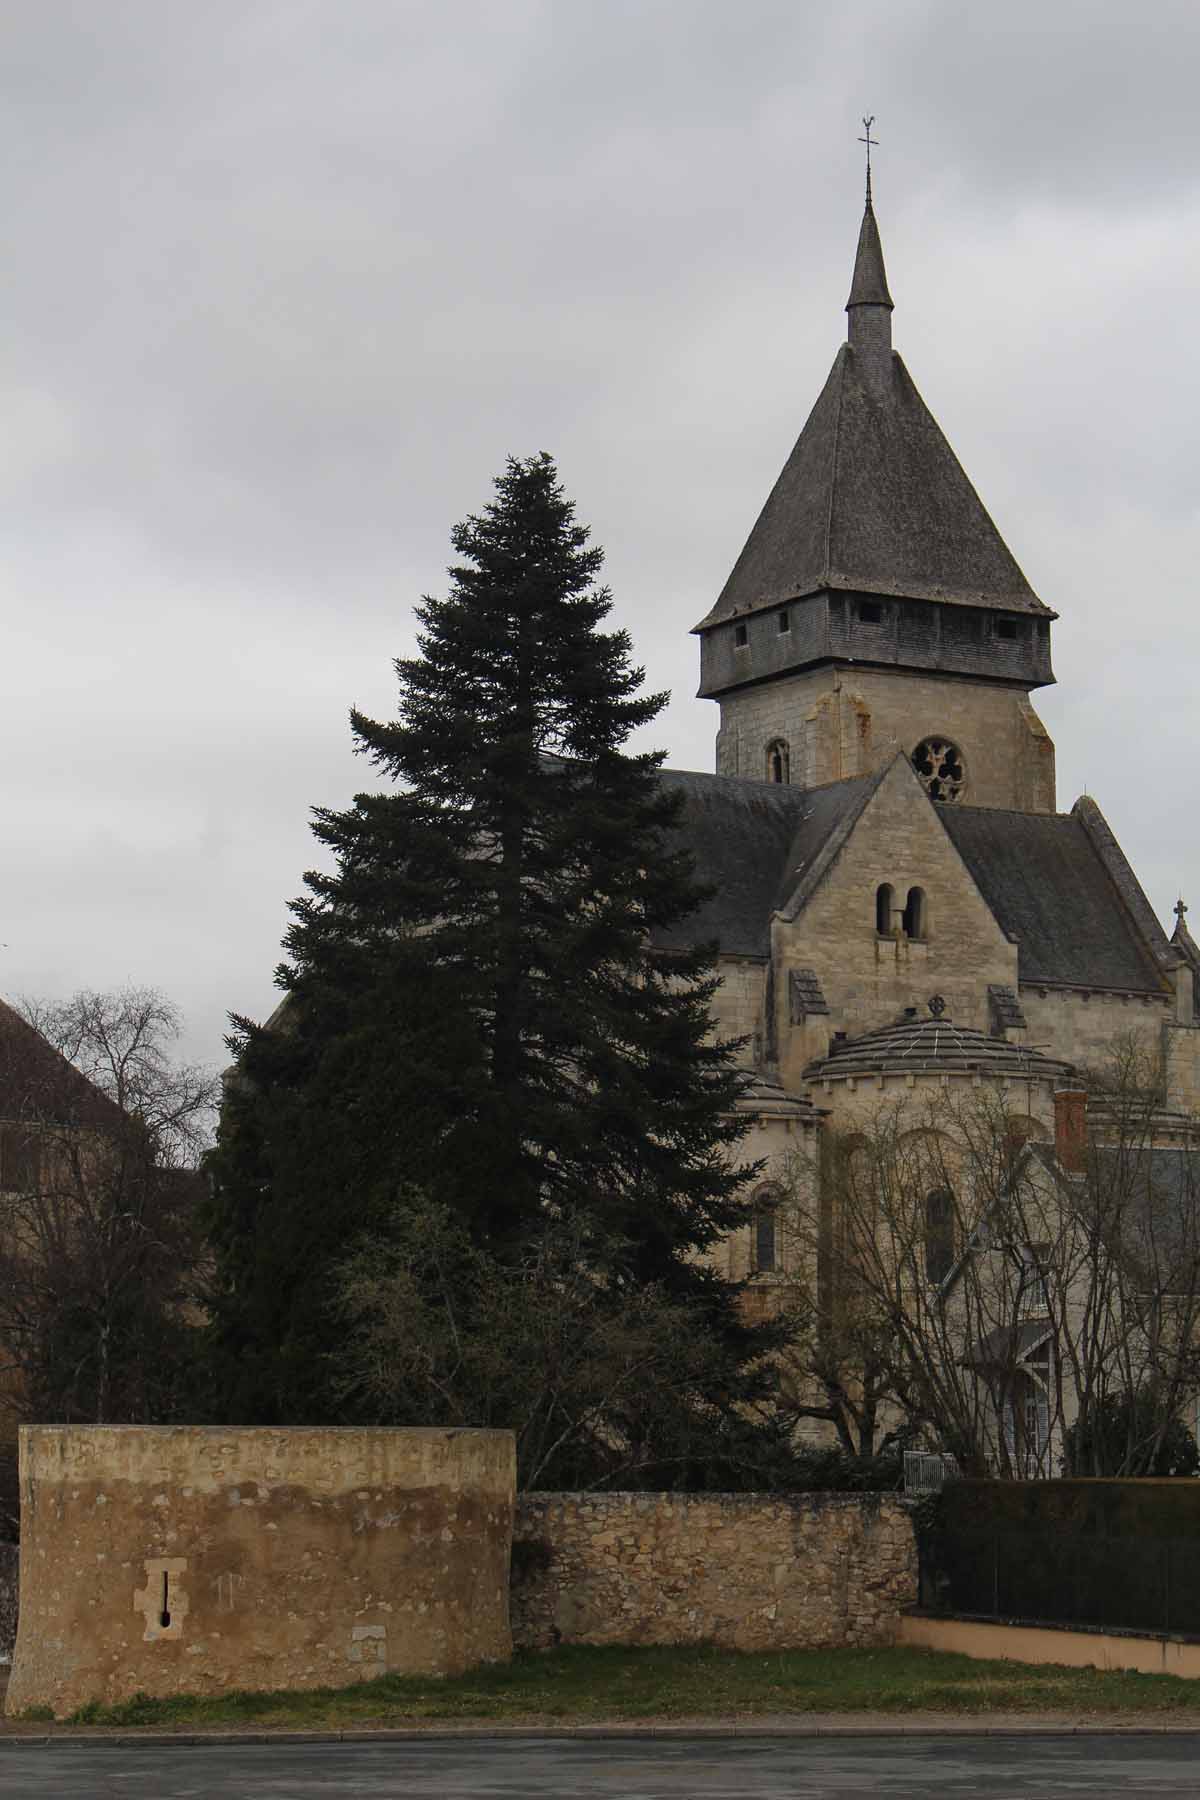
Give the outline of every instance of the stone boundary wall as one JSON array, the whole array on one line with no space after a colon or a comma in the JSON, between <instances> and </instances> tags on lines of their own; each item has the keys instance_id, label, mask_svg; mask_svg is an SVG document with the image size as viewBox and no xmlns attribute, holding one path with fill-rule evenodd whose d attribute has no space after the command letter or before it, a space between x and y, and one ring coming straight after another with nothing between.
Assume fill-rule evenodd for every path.
<instances>
[{"instance_id":1,"label":"stone boundary wall","mask_svg":"<svg viewBox=\"0 0 1200 1800\"><path fill-rule=\"evenodd\" d=\"M896 1642L900 1612L917 1602L917 1557L910 1511L892 1495L828 1493L769 1494L583 1493L524 1493L517 1496L510 1603L514 1645L539 1649L561 1643L632 1644L709 1642L739 1650L885 1645Z\"/></svg>"},{"instance_id":2,"label":"stone boundary wall","mask_svg":"<svg viewBox=\"0 0 1200 1800\"><path fill-rule=\"evenodd\" d=\"M20 1435L22 1545L18 1632L5 1704L9 1714L46 1706L59 1718L94 1700L110 1705L140 1692L156 1695L349 1685L377 1674L450 1675L511 1657L508 1584L516 1464L514 1435L507 1431L351 1427L21 1426Z\"/></svg>"}]
</instances>

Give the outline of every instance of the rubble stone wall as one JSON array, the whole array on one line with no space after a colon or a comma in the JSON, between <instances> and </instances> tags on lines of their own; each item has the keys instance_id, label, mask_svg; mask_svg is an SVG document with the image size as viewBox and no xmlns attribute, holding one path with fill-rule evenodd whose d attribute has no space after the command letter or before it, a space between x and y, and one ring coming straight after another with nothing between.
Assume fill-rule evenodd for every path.
<instances>
[{"instance_id":1,"label":"rubble stone wall","mask_svg":"<svg viewBox=\"0 0 1200 1800\"><path fill-rule=\"evenodd\" d=\"M517 1497L511 1602L514 1644L539 1649L560 1643L617 1644L709 1643L744 1650L893 1644L901 1611L917 1600L917 1559L910 1513L891 1495L830 1494L527 1493Z\"/></svg>"}]
</instances>

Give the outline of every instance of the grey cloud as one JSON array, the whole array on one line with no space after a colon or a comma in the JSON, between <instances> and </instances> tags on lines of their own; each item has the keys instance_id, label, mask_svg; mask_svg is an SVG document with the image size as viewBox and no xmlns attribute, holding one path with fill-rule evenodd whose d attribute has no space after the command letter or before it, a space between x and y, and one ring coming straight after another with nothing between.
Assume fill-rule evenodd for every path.
<instances>
[{"instance_id":1,"label":"grey cloud","mask_svg":"<svg viewBox=\"0 0 1200 1800\"><path fill-rule=\"evenodd\" d=\"M1190 91L1200 20L1190 4L962 7L949 0L860 0L855 8L714 0L406 4L391 0L48 1L6 9L0 187L9 250L0 319L0 582L10 626L2 702L10 799L3 986L10 992L131 978L160 982L188 1008L196 1051L216 1056L225 1008L267 1011L286 904L312 855L307 807L343 801L370 773L348 753L347 705L386 713L394 698L389 658L411 648L413 600L443 585L452 522L482 504L505 453L549 448L607 556L618 616L672 708L650 733L680 766L710 767L716 710L693 701L697 654L687 631L712 603L838 347L861 198L860 113L877 113L877 193L904 357L1035 586L1062 614L1055 653L1061 684L1038 701L1059 741L1063 805L1088 782L1163 909L1200 874L1190 823L1197 417L1191 320L1200 197Z\"/></svg>"}]
</instances>

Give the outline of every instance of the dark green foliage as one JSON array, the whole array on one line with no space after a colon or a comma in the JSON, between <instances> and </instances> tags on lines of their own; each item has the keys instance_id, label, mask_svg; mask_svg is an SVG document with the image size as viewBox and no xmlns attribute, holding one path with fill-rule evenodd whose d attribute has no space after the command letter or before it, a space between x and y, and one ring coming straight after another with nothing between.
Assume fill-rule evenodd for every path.
<instances>
[{"instance_id":1,"label":"dark green foliage","mask_svg":"<svg viewBox=\"0 0 1200 1800\"><path fill-rule=\"evenodd\" d=\"M1133 1394L1117 1393L1097 1402L1065 1433L1065 1466L1077 1475L1152 1477L1193 1476L1200 1467L1200 1457L1194 1435L1172 1410L1164 1406L1151 1388L1142 1388Z\"/></svg>"},{"instance_id":2,"label":"dark green foliage","mask_svg":"<svg viewBox=\"0 0 1200 1800\"><path fill-rule=\"evenodd\" d=\"M882 1453L874 1455L857 1455L839 1447L797 1452L796 1472L790 1486L797 1491L856 1492L895 1492L903 1486L903 1452Z\"/></svg>"},{"instance_id":3,"label":"dark green foliage","mask_svg":"<svg viewBox=\"0 0 1200 1800\"><path fill-rule=\"evenodd\" d=\"M461 1221L480 1251L516 1267L551 1219L569 1220L583 1262L615 1292L652 1287L667 1302L697 1305L726 1361L709 1399L719 1416L768 1382L752 1360L772 1339L739 1323L735 1291L691 1260L745 1218L742 1170L729 1154L742 1134L732 1046L711 1041L712 952L659 952L655 935L689 917L700 896L673 830L678 802L658 784L659 755L622 753L628 734L656 716L664 696L643 696L626 633L600 631L611 600L594 582L601 564L545 456L509 463L485 512L456 528L449 597L421 605L420 656L398 663L399 716L383 724L352 712L354 740L387 785L342 812L318 811L314 831L333 857L333 873L309 873L286 939L284 1018L270 1031L239 1019L232 1044L239 1060L215 1157L213 1337L227 1417L271 1421L343 1419L370 1397L345 1391L330 1360L346 1336L330 1305L335 1270L364 1232L385 1236L412 1197Z\"/></svg>"},{"instance_id":4,"label":"dark green foliage","mask_svg":"<svg viewBox=\"0 0 1200 1800\"><path fill-rule=\"evenodd\" d=\"M562 1490L597 1485L659 1488L772 1486L795 1463L777 1416L751 1422L714 1401L730 1387L730 1356L720 1328L721 1282L700 1271L694 1292L679 1298L659 1283L639 1283L610 1275L623 1261L620 1245L611 1247L598 1265L584 1254L586 1235L573 1220L544 1217L520 1257L503 1256L474 1240L460 1217L410 1194L381 1231L366 1234L334 1273L334 1292L344 1337L329 1361L338 1397L381 1423L509 1428L516 1436L518 1487ZM767 1386L765 1368L756 1380L744 1375L736 1386L745 1400Z\"/></svg>"}]
</instances>

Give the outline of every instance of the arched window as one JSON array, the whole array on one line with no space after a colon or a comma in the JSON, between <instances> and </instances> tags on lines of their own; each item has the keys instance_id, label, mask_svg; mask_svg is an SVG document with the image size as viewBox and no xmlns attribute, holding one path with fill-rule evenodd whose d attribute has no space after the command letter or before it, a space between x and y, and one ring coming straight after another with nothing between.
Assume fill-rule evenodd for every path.
<instances>
[{"instance_id":1,"label":"arched window","mask_svg":"<svg viewBox=\"0 0 1200 1800\"><path fill-rule=\"evenodd\" d=\"M927 1280L933 1284L940 1284L950 1271L955 1255L955 1223L953 1194L947 1189L939 1188L927 1194L925 1202L925 1258Z\"/></svg>"},{"instance_id":2,"label":"arched window","mask_svg":"<svg viewBox=\"0 0 1200 1800\"><path fill-rule=\"evenodd\" d=\"M766 773L768 781L781 784L788 784L790 776L790 757L789 746L786 740L776 738L766 748Z\"/></svg>"},{"instance_id":3,"label":"arched window","mask_svg":"<svg viewBox=\"0 0 1200 1800\"><path fill-rule=\"evenodd\" d=\"M906 903L903 912L903 930L906 937L913 940L923 940L926 935L927 924L926 913L926 900L924 890L914 886L908 892Z\"/></svg>"},{"instance_id":4,"label":"arched window","mask_svg":"<svg viewBox=\"0 0 1200 1800\"><path fill-rule=\"evenodd\" d=\"M777 1219L779 1200L779 1190L770 1186L759 1189L755 1196L752 1220L752 1265L755 1273L775 1273L779 1266L778 1256Z\"/></svg>"},{"instance_id":5,"label":"arched window","mask_svg":"<svg viewBox=\"0 0 1200 1800\"><path fill-rule=\"evenodd\" d=\"M883 883L876 890L876 931L878 936L891 936L893 929L894 894L891 884Z\"/></svg>"}]
</instances>

